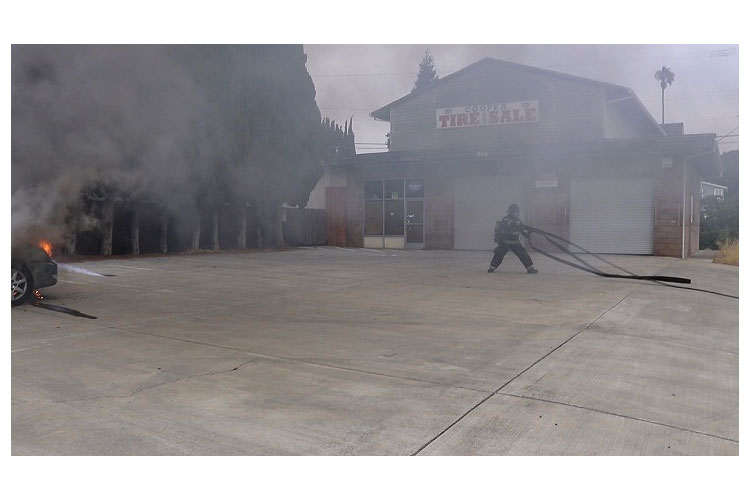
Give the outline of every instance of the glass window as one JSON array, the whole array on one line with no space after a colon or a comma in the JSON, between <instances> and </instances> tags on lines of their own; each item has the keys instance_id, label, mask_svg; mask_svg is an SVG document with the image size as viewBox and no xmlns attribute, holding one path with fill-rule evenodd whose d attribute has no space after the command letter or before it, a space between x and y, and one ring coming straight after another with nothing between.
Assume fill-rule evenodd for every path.
<instances>
[{"instance_id":1,"label":"glass window","mask_svg":"<svg viewBox=\"0 0 750 500\"><path fill-rule=\"evenodd\" d=\"M364 196L365 200L383 200L383 181L364 181Z\"/></svg>"},{"instance_id":2,"label":"glass window","mask_svg":"<svg viewBox=\"0 0 750 500\"><path fill-rule=\"evenodd\" d=\"M386 180L384 192L385 192L385 199L390 200L399 200L404 198L404 182L403 178L398 180Z\"/></svg>"},{"instance_id":3,"label":"glass window","mask_svg":"<svg viewBox=\"0 0 750 500\"><path fill-rule=\"evenodd\" d=\"M404 235L404 204L403 200L392 200L388 199L384 202L385 214L385 235Z\"/></svg>"},{"instance_id":4,"label":"glass window","mask_svg":"<svg viewBox=\"0 0 750 500\"><path fill-rule=\"evenodd\" d=\"M365 200L365 230L364 234L367 236L374 235L383 235L383 202L380 200Z\"/></svg>"},{"instance_id":5,"label":"glass window","mask_svg":"<svg viewBox=\"0 0 750 500\"><path fill-rule=\"evenodd\" d=\"M423 201L416 201L409 200L407 203L407 207L406 220L407 224L419 224L423 223Z\"/></svg>"},{"instance_id":6,"label":"glass window","mask_svg":"<svg viewBox=\"0 0 750 500\"><path fill-rule=\"evenodd\" d=\"M424 188L422 180L413 179L406 181L406 198L424 198Z\"/></svg>"}]
</instances>

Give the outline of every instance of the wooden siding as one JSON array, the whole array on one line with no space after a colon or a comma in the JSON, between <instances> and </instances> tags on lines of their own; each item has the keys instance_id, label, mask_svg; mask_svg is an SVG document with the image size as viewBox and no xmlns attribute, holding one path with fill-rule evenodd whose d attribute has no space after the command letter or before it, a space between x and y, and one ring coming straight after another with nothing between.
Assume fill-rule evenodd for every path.
<instances>
[{"instance_id":1,"label":"wooden siding","mask_svg":"<svg viewBox=\"0 0 750 500\"><path fill-rule=\"evenodd\" d=\"M445 83L391 108L391 151L457 148L470 148L485 149L510 144L578 142L603 138L606 118L605 88L562 78L555 78L512 68L500 68L488 66ZM489 103L516 102L526 100L539 100L539 116L536 122L448 129L436 129L436 109L444 107Z\"/></svg>"},{"instance_id":2,"label":"wooden siding","mask_svg":"<svg viewBox=\"0 0 750 500\"><path fill-rule=\"evenodd\" d=\"M605 138L632 138L644 135L642 117L635 116L632 109L632 102L629 100L619 100L619 101L607 104L607 111L605 131Z\"/></svg>"}]
</instances>

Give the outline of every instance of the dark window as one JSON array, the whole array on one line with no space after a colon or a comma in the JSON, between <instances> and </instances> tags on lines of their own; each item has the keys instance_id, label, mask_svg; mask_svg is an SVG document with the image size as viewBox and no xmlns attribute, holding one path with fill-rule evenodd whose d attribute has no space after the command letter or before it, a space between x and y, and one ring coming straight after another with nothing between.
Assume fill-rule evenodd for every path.
<instances>
[{"instance_id":1,"label":"dark window","mask_svg":"<svg viewBox=\"0 0 750 500\"><path fill-rule=\"evenodd\" d=\"M419 224L423 223L423 201L418 201L409 200L407 203L407 207L406 220L407 224Z\"/></svg>"},{"instance_id":2,"label":"dark window","mask_svg":"<svg viewBox=\"0 0 750 500\"><path fill-rule=\"evenodd\" d=\"M404 235L404 204L403 200L392 200L388 199L384 202L385 216L385 235Z\"/></svg>"},{"instance_id":3,"label":"dark window","mask_svg":"<svg viewBox=\"0 0 750 500\"><path fill-rule=\"evenodd\" d=\"M365 203L365 235L367 236L374 235L379 236L383 235L383 202L380 200L367 200Z\"/></svg>"},{"instance_id":4,"label":"dark window","mask_svg":"<svg viewBox=\"0 0 750 500\"><path fill-rule=\"evenodd\" d=\"M383 181L364 181L364 196L365 200L383 200Z\"/></svg>"},{"instance_id":5,"label":"dark window","mask_svg":"<svg viewBox=\"0 0 750 500\"><path fill-rule=\"evenodd\" d=\"M385 187L384 191L386 200L402 200L404 197L404 182L403 178L398 180L385 180Z\"/></svg>"}]
</instances>

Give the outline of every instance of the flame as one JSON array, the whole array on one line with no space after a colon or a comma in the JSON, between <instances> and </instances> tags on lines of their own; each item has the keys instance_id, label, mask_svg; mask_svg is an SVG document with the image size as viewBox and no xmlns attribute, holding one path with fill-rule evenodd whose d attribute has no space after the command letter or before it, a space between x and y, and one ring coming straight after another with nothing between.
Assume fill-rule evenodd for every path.
<instances>
[{"instance_id":1,"label":"flame","mask_svg":"<svg viewBox=\"0 0 750 500\"><path fill-rule=\"evenodd\" d=\"M39 247L43 249L44 251L48 256L48 257L52 257L52 251L53 247L52 247L51 243L45 240L41 240L39 243Z\"/></svg>"},{"instance_id":2,"label":"flame","mask_svg":"<svg viewBox=\"0 0 750 500\"><path fill-rule=\"evenodd\" d=\"M44 297L39 290L35 290L34 293L35 298L38 300L43 300L44 298Z\"/></svg>"}]
</instances>

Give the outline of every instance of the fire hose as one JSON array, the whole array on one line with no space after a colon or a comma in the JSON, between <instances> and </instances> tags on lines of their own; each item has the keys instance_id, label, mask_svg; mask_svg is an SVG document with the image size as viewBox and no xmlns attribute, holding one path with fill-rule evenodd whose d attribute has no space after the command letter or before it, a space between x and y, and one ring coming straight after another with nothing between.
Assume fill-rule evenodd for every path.
<instances>
[{"instance_id":1,"label":"fire hose","mask_svg":"<svg viewBox=\"0 0 750 500\"><path fill-rule=\"evenodd\" d=\"M527 238L531 249L553 260L592 274L603 277L651 281L666 286L704 292L737 299L740 297L709 290L675 285L670 283L690 284L691 280L686 278L658 275L639 275L621 267L586 249L560 236L529 226L524 225L522 230ZM533 245L531 237L532 234L538 234L555 247L575 259L578 263L572 262L551 254ZM561 242L566 244L623 272L624 274L607 273L593 266L561 244Z\"/></svg>"}]
</instances>

